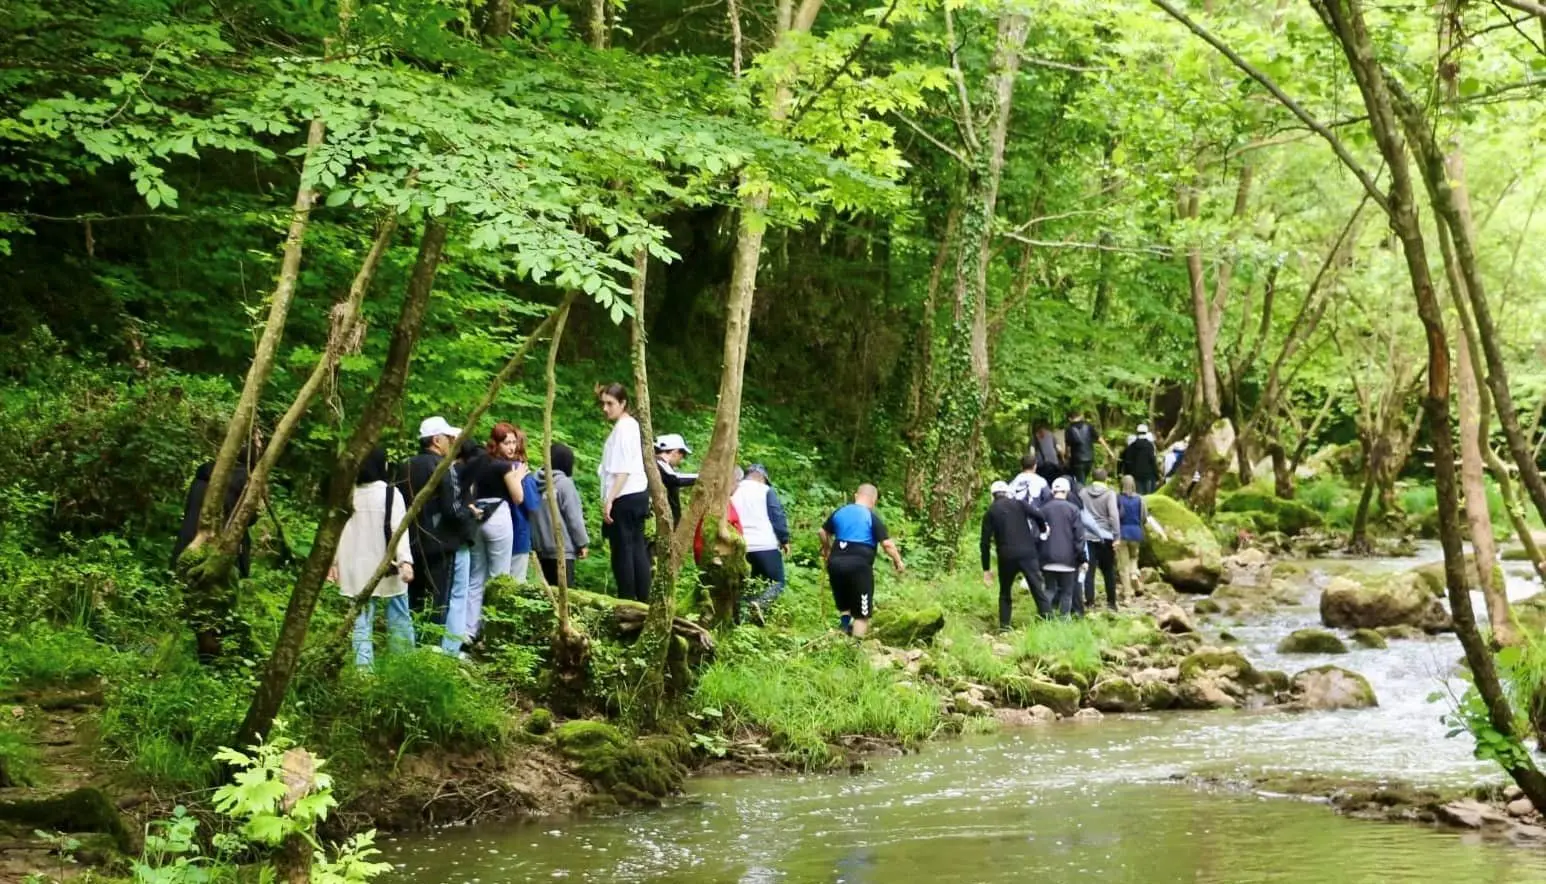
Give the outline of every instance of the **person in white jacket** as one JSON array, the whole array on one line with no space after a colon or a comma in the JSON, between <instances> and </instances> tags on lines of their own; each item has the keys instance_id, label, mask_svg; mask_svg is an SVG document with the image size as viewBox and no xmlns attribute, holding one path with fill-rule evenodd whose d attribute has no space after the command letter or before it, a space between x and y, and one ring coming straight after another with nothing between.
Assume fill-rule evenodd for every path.
<instances>
[{"instance_id":1,"label":"person in white jacket","mask_svg":"<svg viewBox=\"0 0 1546 884\"><path fill-rule=\"evenodd\" d=\"M378 447L369 454L361 465L353 496L353 513L343 529L329 578L338 584L342 595L352 599L359 595L374 574L386 551L388 540L402 522L406 508L400 492L390 484L385 452ZM405 651L414 647L415 639L408 596L408 584L413 578L413 561L408 538L405 531L391 559L394 566L378 584L354 625L353 640L356 665L368 669L373 663L374 600L378 598L385 602L389 642L394 651Z\"/></svg>"}]
</instances>

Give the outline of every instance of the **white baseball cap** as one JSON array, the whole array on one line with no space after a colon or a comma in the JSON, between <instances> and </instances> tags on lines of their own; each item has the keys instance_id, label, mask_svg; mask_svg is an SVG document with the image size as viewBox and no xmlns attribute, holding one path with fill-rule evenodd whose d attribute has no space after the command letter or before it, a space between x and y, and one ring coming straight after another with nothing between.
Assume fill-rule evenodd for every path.
<instances>
[{"instance_id":1,"label":"white baseball cap","mask_svg":"<svg viewBox=\"0 0 1546 884\"><path fill-rule=\"evenodd\" d=\"M994 481L990 488L990 495L1009 494L1010 487L1007 482L1001 481Z\"/></svg>"},{"instance_id":2,"label":"white baseball cap","mask_svg":"<svg viewBox=\"0 0 1546 884\"><path fill-rule=\"evenodd\" d=\"M1141 436L1149 433L1149 426L1145 423L1140 423L1136 429L1137 434Z\"/></svg>"},{"instance_id":3,"label":"white baseball cap","mask_svg":"<svg viewBox=\"0 0 1546 884\"><path fill-rule=\"evenodd\" d=\"M423 420L419 427L418 437L422 439L442 435L453 437L460 436L461 430L452 426L442 417L437 415Z\"/></svg>"},{"instance_id":4,"label":"white baseball cap","mask_svg":"<svg viewBox=\"0 0 1546 884\"><path fill-rule=\"evenodd\" d=\"M1053 481L1051 485L1051 489L1054 494L1060 492L1065 494L1069 493L1071 489L1071 485L1067 477L1060 476Z\"/></svg>"},{"instance_id":5,"label":"white baseball cap","mask_svg":"<svg viewBox=\"0 0 1546 884\"><path fill-rule=\"evenodd\" d=\"M656 451L661 452L680 450L690 454L691 450L681 435L672 433L657 436L654 443Z\"/></svg>"}]
</instances>

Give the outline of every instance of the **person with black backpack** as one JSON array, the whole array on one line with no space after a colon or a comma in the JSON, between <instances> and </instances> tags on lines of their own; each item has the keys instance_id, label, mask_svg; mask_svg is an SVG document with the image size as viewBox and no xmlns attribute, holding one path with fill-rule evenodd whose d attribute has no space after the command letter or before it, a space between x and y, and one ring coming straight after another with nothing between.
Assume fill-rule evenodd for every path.
<instances>
[{"instance_id":1,"label":"person with black backpack","mask_svg":"<svg viewBox=\"0 0 1546 884\"><path fill-rule=\"evenodd\" d=\"M430 609L433 622L444 626L452 582L455 552L461 546L463 530L457 515L455 482L441 481L409 528L408 536L415 566L413 578L408 588L409 602L414 610ZM462 431L436 415L421 422L419 429L420 452L403 464L400 485L404 500L411 501L429 480Z\"/></svg>"},{"instance_id":2,"label":"person with black backpack","mask_svg":"<svg viewBox=\"0 0 1546 884\"><path fill-rule=\"evenodd\" d=\"M355 598L364 590L385 555L390 538L400 525L407 508L397 488L387 482L390 477L384 450L376 447L361 464L353 494L353 512L343 529L329 576L346 598ZM377 585L354 625L353 640L356 664L364 669L373 666L374 600L381 599L385 604L389 639L394 653L412 649L415 640L407 588L415 576L413 552L406 533L395 547L391 561L394 567Z\"/></svg>"}]
</instances>

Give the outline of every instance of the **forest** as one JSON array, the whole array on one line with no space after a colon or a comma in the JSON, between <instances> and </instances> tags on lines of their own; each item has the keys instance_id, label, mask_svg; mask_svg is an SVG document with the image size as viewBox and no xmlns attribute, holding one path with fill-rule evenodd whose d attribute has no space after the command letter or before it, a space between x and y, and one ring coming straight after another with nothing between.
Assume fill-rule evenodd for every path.
<instances>
[{"instance_id":1,"label":"forest","mask_svg":"<svg viewBox=\"0 0 1546 884\"><path fill-rule=\"evenodd\" d=\"M503 0L10 0L0 29L0 667L1 872L35 880L397 880L374 834L556 811L659 805L699 769L831 771L864 766L866 753L1006 727L1005 708L1115 712L1309 704L1300 678L1255 669L1217 633L1290 603L1280 582L1321 591L1317 627L1427 632L1465 665L1423 727L1453 732L1536 806L1546 806L1535 736L1546 732L1546 530L1546 249L1546 174L1531 161L1546 137L1546 7L1531 0L1118 0L735 0L526 4ZM535 470L564 442L592 543L571 578L489 581L485 630L469 661L434 652L446 626L416 611L419 646L352 666L350 628L363 604L340 595L331 574L372 449L406 462L431 415L481 444L497 421L523 429ZM1098 431L1095 461L1118 487L1119 456L1142 423L1181 463L1145 506L1166 533L1143 540L1141 582L1116 611L1043 621L1022 601L1005 633L976 558L991 482L1015 476L1038 434L1082 414ZM600 386L622 383L647 451L659 434L680 434L697 477L674 518L657 462L648 456L652 574L647 603L619 599L604 536ZM877 566L876 614L869 642L838 634L818 528L868 482L907 572ZM725 507L749 465L760 464L788 514L787 589L757 626L734 615L752 582ZM1333 600L1348 563L1420 556L1398 578L1372 577ZM449 457L408 494L395 545L453 468ZM190 547L172 554L200 466L210 489L246 482L189 510ZM700 568L693 551L698 532L731 551ZM383 556L369 584L396 578ZM1156 688L1137 674L1176 669Z\"/></svg>"}]
</instances>

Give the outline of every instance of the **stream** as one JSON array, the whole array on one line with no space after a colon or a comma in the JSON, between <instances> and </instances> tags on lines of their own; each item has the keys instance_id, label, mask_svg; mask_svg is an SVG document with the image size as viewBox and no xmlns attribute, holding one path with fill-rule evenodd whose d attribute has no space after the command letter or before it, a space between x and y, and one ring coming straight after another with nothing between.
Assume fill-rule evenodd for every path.
<instances>
[{"instance_id":1,"label":"stream","mask_svg":"<svg viewBox=\"0 0 1546 884\"><path fill-rule=\"evenodd\" d=\"M1429 786L1468 785L1502 778L1496 766L1472 759L1469 738L1445 739L1444 704L1427 703L1428 694L1447 685L1461 689L1453 675L1462 650L1452 636L1391 642L1390 648L1337 655L1279 655L1275 643L1293 629L1318 625L1317 590L1307 583L1305 603L1229 628L1257 668L1294 672L1328 661L1366 675L1379 698L1377 709L1303 714L1214 712L1119 715L1091 725L1072 722L929 744L921 753L875 761L863 775L768 776L693 779L682 799L664 809L603 818L551 819L440 830L388 841L383 850L398 871L385 881L501 884L539 880L725 882L977 882L1102 880L1144 882L1384 882L1389 881L1546 882L1546 850L1514 847L1427 826L1343 819L1316 802L1201 787L1176 778L1193 774L1244 778L1265 772L1396 779ZM1405 568L1440 557L1436 545L1411 558L1356 562L1358 569ZM1541 590L1528 571L1509 564L1507 589L1515 599Z\"/></svg>"}]
</instances>

